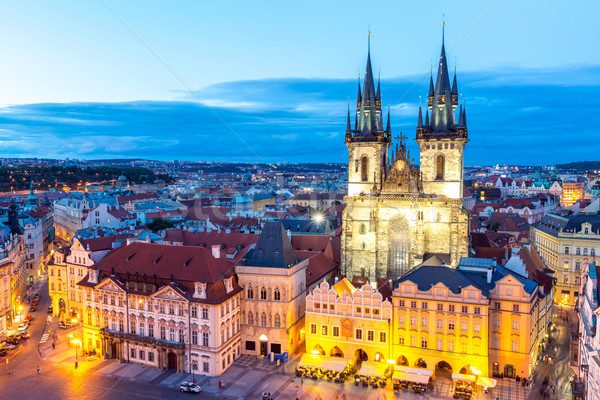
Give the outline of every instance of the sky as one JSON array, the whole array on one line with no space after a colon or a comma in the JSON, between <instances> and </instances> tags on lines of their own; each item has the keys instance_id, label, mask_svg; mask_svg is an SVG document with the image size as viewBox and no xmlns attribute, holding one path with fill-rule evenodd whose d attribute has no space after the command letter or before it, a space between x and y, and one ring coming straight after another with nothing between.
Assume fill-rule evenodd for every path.
<instances>
[{"instance_id":1,"label":"sky","mask_svg":"<svg viewBox=\"0 0 600 400\"><path fill-rule=\"evenodd\" d=\"M357 73L364 73L369 25L371 32L371 56L376 75L380 70L383 102L391 105L392 129L414 138L420 94L426 94L430 67L439 56L444 18L448 63L456 63L459 87L467 106L470 141L465 152L465 164L546 164L598 159L595 144L600 138L600 113L594 99L600 95L600 37L596 30L600 4L592 0L528 2L509 0L400 2L396 1L369 3L351 1L227 2L107 0L40 1L0 2L0 127L0 157L97 158L130 158L278 162L348 162L344 136L347 101L355 102ZM411 141L411 154L419 152Z\"/></svg>"}]
</instances>

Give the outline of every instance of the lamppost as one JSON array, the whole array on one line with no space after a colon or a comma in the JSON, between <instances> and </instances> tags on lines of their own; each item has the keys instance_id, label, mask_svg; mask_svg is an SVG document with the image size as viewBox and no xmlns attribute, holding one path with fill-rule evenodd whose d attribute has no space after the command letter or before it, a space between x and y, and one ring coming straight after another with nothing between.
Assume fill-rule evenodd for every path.
<instances>
[{"instance_id":1,"label":"lamppost","mask_svg":"<svg viewBox=\"0 0 600 400\"><path fill-rule=\"evenodd\" d=\"M76 360L78 360L78 348L81 342L79 339L75 339L71 340L71 343L75 345L76 355Z\"/></svg>"}]
</instances>

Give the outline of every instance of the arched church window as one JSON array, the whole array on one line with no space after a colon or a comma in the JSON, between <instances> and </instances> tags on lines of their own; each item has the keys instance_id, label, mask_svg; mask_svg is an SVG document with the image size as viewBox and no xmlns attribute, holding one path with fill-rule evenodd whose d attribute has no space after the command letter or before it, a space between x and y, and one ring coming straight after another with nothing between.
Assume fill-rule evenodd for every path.
<instances>
[{"instance_id":1,"label":"arched church window","mask_svg":"<svg viewBox=\"0 0 600 400\"><path fill-rule=\"evenodd\" d=\"M275 314L274 319L274 324L273 322L274 327L275 327L279 328L281 325L281 320L279 314Z\"/></svg>"},{"instance_id":2,"label":"arched church window","mask_svg":"<svg viewBox=\"0 0 600 400\"><path fill-rule=\"evenodd\" d=\"M247 322L249 325L253 325L254 323L253 313L251 312L249 312L248 315Z\"/></svg>"},{"instance_id":3,"label":"arched church window","mask_svg":"<svg viewBox=\"0 0 600 400\"><path fill-rule=\"evenodd\" d=\"M281 298L280 291L277 287L274 292L274 300L276 301L280 301Z\"/></svg>"},{"instance_id":4,"label":"arched church window","mask_svg":"<svg viewBox=\"0 0 600 400\"><path fill-rule=\"evenodd\" d=\"M249 299L253 299L253 291L252 287L249 287L247 290L247 298Z\"/></svg>"},{"instance_id":5,"label":"arched church window","mask_svg":"<svg viewBox=\"0 0 600 400\"><path fill-rule=\"evenodd\" d=\"M262 313L260 319L261 326L267 326L267 317L265 313Z\"/></svg>"},{"instance_id":6,"label":"arched church window","mask_svg":"<svg viewBox=\"0 0 600 400\"><path fill-rule=\"evenodd\" d=\"M444 177L444 157L443 155L439 155L437 158L436 163L436 179L443 179Z\"/></svg>"},{"instance_id":7,"label":"arched church window","mask_svg":"<svg viewBox=\"0 0 600 400\"><path fill-rule=\"evenodd\" d=\"M360 227L360 234L364 234L366 233L366 229L365 224L361 224Z\"/></svg>"},{"instance_id":8,"label":"arched church window","mask_svg":"<svg viewBox=\"0 0 600 400\"><path fill-rule=\"evenodd\" d=\"M265 287L261 288L260 295L260 299L262 300L266 300L267 298L267 293L265 288L263 288Z\"/></svg>"},{"instance_id":9,"label":"arched church window","mask_svg":"<svg viewBox=\"0 0 600 400\"><path fill-rule=\"evenodd\" d=\"M367 181L368 179L368 158L365 156L363 156L361 162L361 180L363 181Z\"/></svg>"}]
</instances>

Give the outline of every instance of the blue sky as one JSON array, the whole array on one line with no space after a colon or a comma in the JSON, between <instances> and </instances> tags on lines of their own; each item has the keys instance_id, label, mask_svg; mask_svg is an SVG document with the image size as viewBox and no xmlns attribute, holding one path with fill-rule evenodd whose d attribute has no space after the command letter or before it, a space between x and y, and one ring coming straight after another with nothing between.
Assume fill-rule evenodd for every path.
<instances>
[{"instance_id":1,"label":"blue sky","mask_svg":"<svg viewBox=\"0 0 600 400\"><path fill-rule=\"evenodd\" d=\"M459 84L466 99L471 142L466 152L466 164L498 163L545 164L597 158L597 149L589 145L600 138L598 106L592 101L600 92L600 37L595 30L600 5L593 1L564 2L480 1L379 2L365 8L365 2L245 2L79 1L4 2L0 16L0 53L0 156L21 156L94 158L119 157L166 159L264 161L347 161L343 138L347 97L354 101L357 73L365 68L367 26L371 24L373 66L381 72L384 103L392 103L392 129L414 138L419 92L426 93L429 64L439 56L442 14L445 14L448 60L457 63Z\"/></svg>"}]
</instances>

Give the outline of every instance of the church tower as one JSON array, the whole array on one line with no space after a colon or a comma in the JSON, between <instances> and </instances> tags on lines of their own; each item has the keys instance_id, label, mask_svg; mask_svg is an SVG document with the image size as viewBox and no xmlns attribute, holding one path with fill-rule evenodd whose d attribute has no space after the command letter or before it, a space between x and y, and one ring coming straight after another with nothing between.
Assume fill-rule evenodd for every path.
<instances>
[{"instance_id":1,"label":"church tower","mask_svg":"<svg viewBox=\"0 0 600 400\"><path fill-rule=\"evenodd\" d=\"M348 196L354 196L380 193L387 169L387 156L391 140L391 133L384 130L381 102L380 84L378 80L377 91L375 88L370 55L370 31L369 33L369 45L365 76L362 91L359 80L354 129L351 124L350 107L348 111L346 129L346 143L349 154L348 177Z\"/></svg>"},{"instance_id":2,"label":"church tower","mask_svg":"<svg viewBox=\"0 0 600 400\"><path fill-rule=\"evenodd\" d=\"M421 110L419 110L416 140L420 148L420 170L422 174L424 192L444 196L453 199L462 199L463 181L464 148L468 140L465 108L461 104L457 123L455 117L455 112L458 105L458 95L456 74L455 70L452 87L450 81L443 37L442 46L435 87L431 75L425 123L423 123Z\"/></svg>"}]
</instances>

